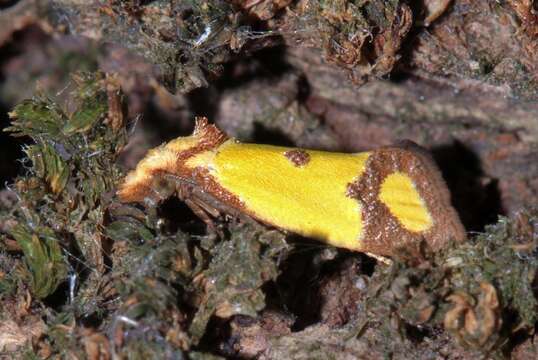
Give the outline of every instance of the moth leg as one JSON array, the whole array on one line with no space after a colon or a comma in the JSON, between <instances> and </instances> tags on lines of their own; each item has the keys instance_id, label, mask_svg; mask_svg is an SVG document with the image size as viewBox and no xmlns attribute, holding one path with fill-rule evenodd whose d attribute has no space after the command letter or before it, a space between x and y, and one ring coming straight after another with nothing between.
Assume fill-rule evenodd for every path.
<instances>
[{"instance_id":1,"label":"moth leg","mask_svg":"<svg viewBox=\"0 0 538 360\"><path fill-rule=\"evenodd\" d=\"M212 217L215 218L220 217L221 213L218 209L205 201L194 194L192 196L193 201L195 201L198 206L199 206L207 213Z\"/></svg>"},{"instance_id":2,"label":"moth leg","mask_svg":"<svg viewBox=\"0 0 538 360\"><path fill-rule=\"evenodd\" d=\"M193 213L205 223L210 233L215 234L221 238L225 237L223 233L216 225L213 219L220 216L220 211L209 204L200 196L199 189L193 185L185 182L173 179L177 181L176 186L176 191L178 198L184 202L193 212Z\"/></svg>"},{"instance_id":3,"label":"moth leg","mask_svg":"<svg viewBox=\"0 0 538 360\"><path fill-rule=\"evenodd\" d=\"M393 264L393 261L389 258L371 253L367 252L365 252L366 255L373 258L379 262L389 266Z\"/></svg>"},{"instance_id":4,"label":"moth leg","mask_svg":"<svg viewBox=\"0 0 538 360\"><path fill-rule=\"evenodd\" d=\"M183 200L188 207L193 211L193 213L205 223L211 233L218 235L222 239L224 236L223 232L216 226L211 215L213 215L209 210L207 206L203 202L197 201L196 197L190 197Z\"/></svg>"}]
</instances>

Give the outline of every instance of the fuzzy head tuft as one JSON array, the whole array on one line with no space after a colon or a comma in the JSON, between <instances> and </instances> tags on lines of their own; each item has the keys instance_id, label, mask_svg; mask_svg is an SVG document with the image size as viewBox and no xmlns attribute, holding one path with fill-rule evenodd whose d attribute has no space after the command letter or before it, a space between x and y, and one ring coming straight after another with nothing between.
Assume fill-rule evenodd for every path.
<instances>
[{"instance_id":1,"label":"fuzzy head tuft","mask_svg":"<svg viewBox=\"0 0 538 360\"><path fill-rule=\"evenodd\" d=\"M190 178L192 174L192 168L186 167L185 162L190 158L202 152L215 149L229 138L215 126L209 123L206 117L196 118L195 126L192 136L179 137L169 142L150 150L144 158L137 164L136 168L127 175L123 182L119 187L117 194L121 202L143 202L149 199L154 199L156 195L159 199L159 184L167 174L180 178Z\"/></svg>"}]
</instances>

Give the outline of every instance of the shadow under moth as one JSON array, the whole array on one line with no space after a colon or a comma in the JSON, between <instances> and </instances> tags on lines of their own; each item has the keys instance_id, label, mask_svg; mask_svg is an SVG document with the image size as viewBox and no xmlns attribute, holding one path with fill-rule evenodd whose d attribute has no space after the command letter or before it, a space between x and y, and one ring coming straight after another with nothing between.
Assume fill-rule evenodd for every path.
<instances>
[{"instance_id":1,"label":"shadow under moth","mask_svg":"<svg viewBox=\"0 0 538 360\"><path fill-rule=\"evenodd\" d=\"M213 218L223 214L234 216L246 215L262 223L336 246L379 256L395 256L403 253L416 257L425 251L436 251L451 241L464 241L466 234L457 214L451 204L449 191L436 165L425 150L410 142L359 153L340 153L244 143L229 137L204 118L197 118L193 135L180 137L151 150L127 176L117 192L122 202L139 202L153 206L173 195L177 196L211 227Z\"/></svg>"}]
</instances>

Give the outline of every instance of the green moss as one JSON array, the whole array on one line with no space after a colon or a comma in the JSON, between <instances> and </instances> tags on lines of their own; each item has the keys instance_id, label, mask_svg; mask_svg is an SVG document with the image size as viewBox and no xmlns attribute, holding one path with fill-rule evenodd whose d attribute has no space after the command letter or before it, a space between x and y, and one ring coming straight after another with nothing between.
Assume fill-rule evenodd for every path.
<instances>
[{"instance_id":1,"label":"green moss","mask_svg":"<svg viewBox=\"0 0 538 360\"><path fill-rule=\"evenodd\" d=\"M62 157L50 143L45 142L39 141L38 145L33 145L26 147L24 151L33 165L33 170L36 176L41 179L47 184L47 188L55 195L56 195L63 191L68 182L70 173L67 162Z\"/></svg>"},{"instance_id":2,"label":"green moss","mask_svg":"<svg viewBox=\"0 0 538 360\"><path fill-rule=\"evenodd\" d=\"M18 224L11 229L10 233L14 237L24 253L26 263L31 273L31 287L35 296L39 298L44 298L53 293L64 280L67 273L67 266L60 247L59 240L51 229L47 227L37 227L33 229L26 225Z\"/></svg>"},{"instance_id":3,"label":"green moss","mask_svg":"<svg viewBox=\"0 0 538 360\"><path fill-rule=\"evenodd\" d=\"M10 297L15 295L18 287L18 281L19 281L16 267L20 263L15 259L11 258L7 252L3 249L0 249L0 302ZM5 236L0 237L0 245L5 240ZM1 317L1 311L0 314Z\"/></svg>"},{"instance_id":4,"label":"green moss","mask_svg":"<svg viewBox=\"0 0 538 360\"><path fill-rule=\"evenodd\" d=\"M454 272L452 280L455 287L471 291L481 281L486 281L495 285L500 292L501 301L505 309L515 313L523 326L534 326L538 318L538 302L533 288L538 268L538 260L536 253L538 246L538 239L536 231L538 227L538 211L534 210L522 211L514 220L502 216L497 223L487 227L485 233L477 235L472 241L457 248L447 256L447 261L455 266L449 266Z\"/></svg>"},{"instance_id":5,"label":"green moss","mask_svg":"<svg viewBox=\"0 0 538 360\"><path fill-rule=\"evenodd\" d=\"M236 315L244 315L256 317L257 313L265 307L265 296L261 288L267 281L275 280L278 274L277 259L286 249L286 245L282 237L268 238L257 228L249 226L242 226L232 229L232 235L230 240L218 243L211 251L214 255L207 268L200 275L202 279L199 290L203 293L204 299L193 320L189 330L196 342L201 338L212 315L216 313L221 317L227 318Z\"/></svg>"},{"instance_id":6,"label":"green moss","mask_svg":"<svg viewBox=\"0 0 538 360\"><path fill-rule=\"evenodd\" d=\"M61 125L67 121L61 109L52 101L41 97L40 99L26 100L16 106L13 112L8 115L13 118L18 119L13 122L11 127L6 128L5 131L11 132L15 136L29 136L37 138L44 134L51 136L59 136L61 132Z\"/></svg>"},{"instance_id":7,"label":"green moss","mask_svg":"<svg viewBox=\"0 0 538 360\"><path fill-rule=\"evenodd\" d=\"M25 174L15 179L12 189L18 200L8 211L1 211L1 221L7 225L5 238L14 239L20 248L23 256L19 260L10 253L4 255L13 262L14 271L4 281L6 290L11 286L10 296L15 297L24 294L24 289L29 287L34 298L43 299L55 293L61 284L68 284L68 272L78 279L69 291L73 294L88 292L88 288L98 290L99 279L92 274L104 273L106 269L106 255L103 247L106 210L111 199L110 194L122 174L115 164L118 152L126 141L126 128L114 129L105 123L107 116L107 98L103 74L78 73L72 76L71 91L65 99L54 99L42 94L21 103L10 113L12 124L7 130L15 136L28 136L34 143L25 148ZM73 317L79 305L83 309L87 309L84 297L71 298L67 291L53 299L52 308L68 304L74 306L66 313ZM55 327L50 327L49 334L51 337ZM100 297L96 296L93 301L99 301ZM52 344L61 344L55 340ZM84 312L83 316L92 315Z\"/></svg>"},{"instance_id":8,"label":"green moss","mask_svg":"<svg viewBox=\"0 0 538 360\"><path fill-rule=\"evenodd\" d=\"M71 136L75 133L86 133L100 121L102 121L107 111L106 95L102 90L102 85L90 78L81 81L77 90L78 94L77 98L78 104L76 110L71 113L62 128L62 133L67 136Z\"/></svg>"}]
</instances>

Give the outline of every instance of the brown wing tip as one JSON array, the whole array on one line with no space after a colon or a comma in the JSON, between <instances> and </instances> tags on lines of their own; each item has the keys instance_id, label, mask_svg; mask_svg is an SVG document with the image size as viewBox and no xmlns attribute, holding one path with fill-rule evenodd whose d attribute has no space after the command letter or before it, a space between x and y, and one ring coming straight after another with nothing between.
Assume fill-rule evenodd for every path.
<instances>
[{"instance_id":1,"label":"brown wing tip","mask_svg":"<svg viewBox=\"0 0 538 360\"><path fill-rule=\"evenodd\" d=\"M428 194L430 206L437 207L436 215L435 219L438 224L430 236L430 247L435 251L443 247L450 241L461 242L467 240L467 234L465 229L456 210L453 206L450 191L442 175L441 171L430 153L426 149L415 143L409 140L400 143L396 146L411 154L419 160L424 171L428 176L430 193ZM423 195L429 192L424 191Z\"/></svg>"},{"instance_id":2,"label":"brown wing tip","mask_svg":"<svg viewBox=\"0 0 538 360\"><path fill-rule=\"evenodd\" d=\"M365 173L353 184L355 193L360 194L360 200L371 205L368 211L363 213L363 219L365 226L364 247L370 252L382 255L395 256L404 252L416 256L421 256L423 247L429 251L438 251L453 241L460 242L466 240L466 233L457 213L451 204L450 193L439 169L430 155L426 150L411 142L406 142L391 146L380 148L372 151L367 163ZM380 199L380 191L383 180L392 173L403 173L411 179L415 188L433 220L432 226L422 231L414 231L405 229L401 222Z\"/></svg>"}]
</instances>

